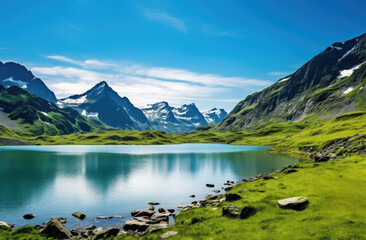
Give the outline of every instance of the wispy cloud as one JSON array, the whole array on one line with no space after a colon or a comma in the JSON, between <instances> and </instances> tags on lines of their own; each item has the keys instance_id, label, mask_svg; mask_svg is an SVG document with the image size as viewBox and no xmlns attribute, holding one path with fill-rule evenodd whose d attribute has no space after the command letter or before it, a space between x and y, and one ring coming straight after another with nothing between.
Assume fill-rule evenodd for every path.
<instances>
[{"instance_id":1,"label":"wispy cloud","mask_svg":"<svg viewBox=\"0 0 366 240\"><path fill-rule=\"evenodd\" d=\"M89 89L94 85L101 81L106 81L122 96L127 96L135 104L139 106L160 101L167 101L173 104L181 104L183 100L200 100L220 102L237 102L237 99L220 99L214 98L220 93L228 92L230 88L246 88L252 86L267 86L272 82L256 79L249 79L241 77L226 77L214 74L202 74L182 69L151 67L146 67L139 65L96 60L86 60L82 61L73 59L63 56L57 56L53 55L46 58L57 60L62 63L72 64L74 66L54 66L50 67L36 66L31 68L32 72L43 79L47 79L47 83L51 89L55 91L56 95L61 98L80 93Z\"/></svg>"},{"instance_id":2,"label":"wispy cloud","mask_svg":"<svg viewBox=\"0 0 366 240\"><path fill-rule=\"evenodd\" d=\"M273 76L285 76L290 74L292 72L288 72L284 71L283 72L279 71L280 72L269 72L268 75Z\"/></svg>"},{"instance_id":3,"label":"wispy cloud","mask_svg":"<svg viewBox=\"0 0 366 240\"><path fill-rule=\"evenodd\" d=\"M143 8L142 11L143 15L147 18L153 21L159 22L165 24L174 28L185 33L187 33L187 28L183 20L175 17L166 13L155 11L149 9Z\"/></svg>"},{"instance_id":4,"label":"wispy cloud","mask_svg":"<svg viewBox=\"0 0 366 240\"><path fill-rule=\"evenodd\" d=\"M240 31L236 30L223 30L216 26L212 24L203 23L202 26L202 32L203 32L210 35L222 37L227 37L238 38L243 39L244 37L242 33Z\"/></svg>"}]
</instances>

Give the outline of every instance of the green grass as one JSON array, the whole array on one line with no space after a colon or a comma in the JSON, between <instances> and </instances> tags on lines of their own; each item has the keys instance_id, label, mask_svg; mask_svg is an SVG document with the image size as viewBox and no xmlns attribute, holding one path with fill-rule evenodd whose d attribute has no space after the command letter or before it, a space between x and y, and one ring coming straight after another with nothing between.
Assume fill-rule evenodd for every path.
<instances>
[{"instance_id":1,"label":"green grass","mask_svg":"<svg viewBox=\"0 0 366 240\"><path fill-rule=\"evenodd\" d=\"M177 231L179 234L168 239L366 239L366 192L364 188L366 184L366 156L353 154L345 148L339 148L336 153L342 157L326 162L316 163L308 158L310 154L327 146L337 139L350 136L355 140L352 147L364 147L364 141L366 133L366 112L356 112L346 114L331 120L311 121L307 119L298 123L290 123L271 121L243 131L222 133L197 131L189 134L168 134L158 131L101 131L92 133L55 136L23 137L24 141L37 144L170 144L188 142L219 142L237 144L272 145L270 151L285 153L302 157L308 159L298 164L298 172L287 174L282 172L276 173L274 179L243 183L230 191L241 195L243 199L233 202L222 202L215 211L213 207L202 207L182 212L177 215L174 226L143 237L140 239L159 239L162 234L168 231ZM247 219L230 219L222 216L222 209L224 205L251 206L257 208L257 213ZM297 211L280 209L277 205L277 200L296 196L307 196L310 202L308 208L303 211ZM28 233L23 239L41 239L37 233ZM9 239L11 232L0 232L0 239ZM137 237L123 235L114 239L137 239ZM303 147L312 147L312 152L305 152ZM9 135L15 134L9 131ZM243 188L245 191L239 194Z\"/></svg>"}]
</instances>

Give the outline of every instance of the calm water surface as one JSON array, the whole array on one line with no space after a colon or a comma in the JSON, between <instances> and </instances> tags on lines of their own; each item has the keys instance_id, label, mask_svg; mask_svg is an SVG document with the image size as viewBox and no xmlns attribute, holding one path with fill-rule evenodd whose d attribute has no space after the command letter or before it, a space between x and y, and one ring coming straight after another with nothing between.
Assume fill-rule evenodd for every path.
<instances>
[{"instance_id":1,"label":"calm water surface","mask_svg":"<svg viewBox=\"0 0 366 240\"><path fill-rule=\"evenodd\" d=\"M212 189L206 188L205 183L215 183L215 189L220 189L227 180L238 180L274 169L279 169L285 165L297 163L298 159L286 155L267 153L267 147L259 146L240 146L221 144L182 144L180 145L143 146L26 146L0 147L0 220L16 224L16 227L39 224L48 220L53 216L68 217L67 227L77 227L77 221L70 215L76 211L81 211L87 214L87 218L80 225L84 227L93 224L99 226L114 226L121 227L124 221L130 217L130 211L134 209L148 208L147 202L154 201L161 203L158 207L175 208L181 204L189 204L192 200L188 195L195 194L197 199L203 199L206 194L212 193ZM125 219L93 220L98 216L113 216L122 215ZM26 213L34 213L38 216L32 220L25 220L21 217Z\"/></svg>"}]
</instances>

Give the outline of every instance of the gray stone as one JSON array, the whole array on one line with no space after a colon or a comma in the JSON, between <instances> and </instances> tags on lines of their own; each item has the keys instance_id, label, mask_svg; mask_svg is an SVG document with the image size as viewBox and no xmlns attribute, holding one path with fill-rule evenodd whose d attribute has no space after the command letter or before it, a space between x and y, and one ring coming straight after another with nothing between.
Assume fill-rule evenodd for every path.
<instances>
[{"instance_id":1,"label":"gray stone","mask_svg":"<svg viewBox=\"0 0 366 240\"><path fill-rule=\"evenodd\" d=\"M222 209L222 216L224 216L232 218L239 218L241 213L242 208L237 206L224 206Z\"/></svg>"},{"instance_id":2,"label":"gray stone","mask_svg":"<svg viewBox=\"0 0 366 240\"><path fill-rule=\"evenodd\" d=\"M121 229L119 229L115 227L110 227L112 228L109 228L105 230L101 231L95 235L92 239L95 240L99 239L103 239L111 237L117 236L120 230Z\"/></svg>"},{"instance_id":3,"label":"gray stone","mask_svg":"<svg viewBox=\"0 0 366 240\"><path fill-rule=\"evenodd\" d=\"M72 235L70 231L58 220L54 218L49 221L45 223L44 227L40 232L48 237L62 239L68 239L72 237Z\"/></svg>"},{"instance_id":4,"label":"gray stone","mask_svg":"<svg viewBox=\"0 0 366 240\"><path fill-rule=\"evenodd\" d=\"M95 235L104 230L103 227L100 227L93 229L92 234Z\"/></svg>"},{"instance_id":5,"label":"gray stone","mask_svg":"<svg viewBox=\"0 0 366 240\"><path fill-rule=\"evenodd\" d=\"M161 239L166 239L167 238L178 234L178 232L173 231L169 231L159 237L163 238Z\"/></svg>"},{"instance_id":6,"label":"gray stone","mask_svg":"<svg viewBox=\"0 0 366 240\"><path fill-rule=\"evenodd\" d=\"M151 220L158 222L162 222L161 221L165 222L169 222L169 219L170 213L156 213L151 216Z\"/></svg>"},{"instance_id":7,"label":"gray stone","mask_svg":"<svg viewBox=\"0 0 366 240\"><path fill-rule=\"evenodd\" d=\"M144 233L142 234L149 234L151 233L159 230L168 228L170 226L166 223L158 223L160 224L155 224L148 226L148 227Z\"/></svg>"},{"instance_id":8,"label":"gray stone","mask_svg":"<svg viewBox=\"0 0 366 240\"><path fill-rule=\"evenodd\" d=\"M112 216L99 216L95 219L111 219L114 217Z\"/></svg>"},{"instance_id":9,"label":"gray stone","mask_svg":"<svg viewBox=\"0 0 366 240\"><path fill-rule=\"evenodd\" d=\"M278 202L277 202L280 208L287 209L291 209L295 210L300 211L305 209L309 203L308 199L306 197L302 196L297 196L299 197L285 198L287 199L278 200Z\"/></svg>"},{"instance_id":10,"label":"gray stone","mask_svg":"<svg viewBox=\"0 0 366 240\"><path fill-rule=\"evenodd\" d=\"M151 210L147 209L141 209L139 210L135 210L131 211L131 216L136 217L142 217L144 216L151 217L155 212Z\"/></svg>"},{"instance_id":11,"label":"gray stone","mask_svg":"<svg viewBox=\"0 0 366 240\"><path fill-rule=\"evenodd\" d=\"M53 217L50 219L55 219L59 221L63 224L67 223L67 218L63 217Z\"/></svg>"},{"instance_id":12,"label":"gray stone","mask_svg":"<svg viewBox=\"0 0 366 240\"><path fill-rule=\"evenodd\" d=\"M128 220L124 223L123 228L124 231L130 231L128 230L143 232L148 228L150 224L147 223L142 221L139 221L135 219L132 219Z\"/></svg>"},{"instance_id":13,"label":"gray stone","mask_svg":"<svg viewBox=\"0 0 366 240\"><path fill-rule=\"evenodd\" d=\"M86 230L93 230L97 228L95 225L88 225L90 226L86 227Z\"/></svg>"},{"instance_id":14,"label":"gray stone","mask_svg":"<svg viewBox=\"0 0 366 240\"><path fill-rule=\"evenodd\" d=\"M12 231L12 229L10 225L11 224L5 223L7 222L0 221L0 230L3 230Z\"/></svg>"}]
</instances>

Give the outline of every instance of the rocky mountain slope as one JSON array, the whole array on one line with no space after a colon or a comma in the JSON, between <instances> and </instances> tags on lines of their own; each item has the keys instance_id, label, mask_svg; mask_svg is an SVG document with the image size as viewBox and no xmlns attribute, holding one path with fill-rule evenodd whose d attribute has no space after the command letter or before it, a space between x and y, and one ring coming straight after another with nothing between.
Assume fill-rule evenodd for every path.
<instances>
[{"instance_id":1,"label":"rocky mountain slope","mask_svg":"<svg viewBox=\"0 0 366 240\"><path fill-rule=\"evenodd\" d=\"M213 109L203 112L202 113L202 114L209 125L214 124L216 124L222 121L228 114L224 109L220 109L214 108Z\"/></svg>"},{"instance_id":2,"label":"rocky mountain slope","mask_svg":"<svg viewBox=\"0 0 366 240\"><path fill-rule=\"evenodd\" d=\"M20 87L32 93L37 96L42 98L50 102L56 103L56 97L54 93L47 87L41 79L35 77L32 72L28 70L23 66L17 63L12 62L8 62L4 63L0 62L0 84L6 87L15 86Z\"/></svg>"},{"instance_id":3,"label":"rocky mountain slope","mask_svg":"<svg viewBox=\"0 0 366 240\"><path fill-rule=\"evenodd\" d=\"M54 104L32 94L17 86L13 86L6 88L0 84L0 110L2 117L6 117L8 122L31 134L38 135L44 134L51 135L69 134L79 132L87 132L106 128L100 122L85 118L76 111L69 108L61 109ZM1 124L2 126L5 121L2 121Z\"/></svg>"},{"instance_id":4,"label":"rocky mountain slope","mask_svg":"<svg viewBox=\"0 0 366 240\"><path fill-rule=\"evenodd\" d=\"M204 126L208 124L205 118L195 105L196 104L186 104L179 107L172 107L166 102L158 102L160 103L150 104L145 107L142 107L141 109L147 117L151 123L154 130L159 130L164 131L170 133L184 133L193 130L198 127Z\"/></svg>"},{"instance_id":5,"label":"rocky mountain slope","mask_svg":"<svg viewBox=\"0 0 366 240\"><path fill-rule=\"evenodd\" d=\"M237 130L255 125L261 122L265 122L270 120L293 121L291 122L299 121L307 117L322 118L332 118L344 113L359 110L364 110L366 106L366 34L347 41L335 43L313 58L294 73L278 81L262 91L250 95L240 102L237 105L223 121L214 128L218 131L228 131Z\"/></svg>"},{"instance_id":6,"label":"rocky mountain slope","mask_svg":"<svg viewBox=\"0 0 366 240\"><path fill-rule=\"evenodd\" d=\"M85 93L78 95L74 95L67 98L60 99L57 103L58 106L62 108L69 107L75 109L84 116L98 120L110 126L122 129L147 130L151 129L150 123L141 110L137 108L125 97L121 97L104 81L99 83Z\"/></svg>"}]
</instances>

